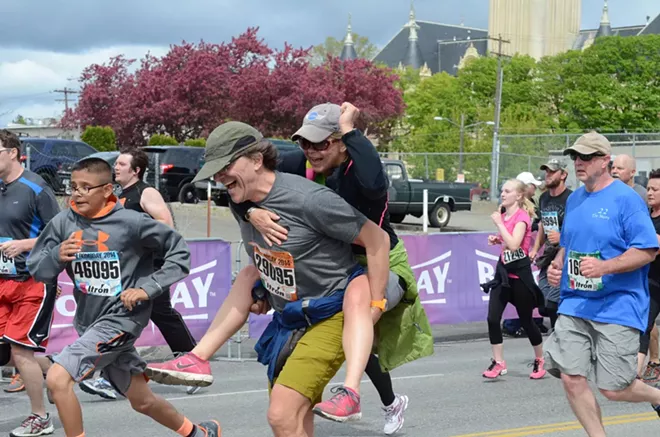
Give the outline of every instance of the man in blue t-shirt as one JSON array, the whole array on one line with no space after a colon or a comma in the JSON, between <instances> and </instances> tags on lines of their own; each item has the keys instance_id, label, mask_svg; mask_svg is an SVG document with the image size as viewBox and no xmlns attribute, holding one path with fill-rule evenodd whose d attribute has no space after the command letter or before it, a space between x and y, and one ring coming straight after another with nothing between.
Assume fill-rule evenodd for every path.
<instances>
[{"instance_id":1,"label":"man in blue t-shirt","mask_svg":"<svg viewBox=\"0 0 660 437\"><path fill-rule=\"evenodd\" d=\"M544 344L548 372L562 379L572 409L590 436L605 436L598 405L586 379L592 375L601 393L612 401L650 402L660 416L660 391L636 379L638 345L640 333L645 331L649 312L648 265L653 260L658 249L658 242L653 225L644 202L634 190L622 182L612 178L608 171L612 146L605 137L594 131L580 137L573 146L564 151L575 163L576 177L585 184L568 197L560 242L561 248L548 270L548 279L551 284L560 287L559 317L553 333Z\"/></svg>"}]
</instances>

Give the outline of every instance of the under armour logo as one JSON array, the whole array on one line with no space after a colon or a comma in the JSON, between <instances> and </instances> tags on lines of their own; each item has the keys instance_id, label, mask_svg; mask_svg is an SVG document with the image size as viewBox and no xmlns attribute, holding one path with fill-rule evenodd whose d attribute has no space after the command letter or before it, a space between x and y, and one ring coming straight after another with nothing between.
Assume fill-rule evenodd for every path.
<instances>
[{"instance_id":1,"label":"under armour logo","mask_svg":"<svg viewBox=\"0 0 660 437\"><path fill-rule=\"evenodd\" d=\"M79 230L74 233L74 238L78 240L82 240L82 246L91 246L96 247L96 252L105 252L110 251L108 247L105 243L109 240L110 236L104 232L98 230L96 240L84 239L82 230Z\"/></svg>"}]
</instances>

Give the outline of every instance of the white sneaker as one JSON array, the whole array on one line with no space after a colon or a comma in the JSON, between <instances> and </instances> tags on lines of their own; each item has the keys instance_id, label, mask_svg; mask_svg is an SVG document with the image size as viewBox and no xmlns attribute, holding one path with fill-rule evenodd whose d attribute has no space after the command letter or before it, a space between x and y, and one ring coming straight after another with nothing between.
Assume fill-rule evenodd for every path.
<instances>
[{"instance_id":1,"label":"white sneaker","mask_svg":"<svg viewBox=\"0 0 660 437\"><path fill-rule=\"evenodd\" d=\"M188 393L186 394L192 395L196 393L200 390L201 390L201 387L197 386L189 386L186 391Z\"/></svg>"},{"instance_id":2,"label":"white sneaker","mask_svg":"<svg viewBox=\"0 0 660 437\"><path fill-rule=\"evenodd\" d=\"M382 408L385 414L385 420L384 433L387 435L391 435L396 433L403 427L404 421L403 413L407 409L408 403L408 397L404 395L397 395L395 396L395 400L390 406Z\"/></svg>"}]
</instances>

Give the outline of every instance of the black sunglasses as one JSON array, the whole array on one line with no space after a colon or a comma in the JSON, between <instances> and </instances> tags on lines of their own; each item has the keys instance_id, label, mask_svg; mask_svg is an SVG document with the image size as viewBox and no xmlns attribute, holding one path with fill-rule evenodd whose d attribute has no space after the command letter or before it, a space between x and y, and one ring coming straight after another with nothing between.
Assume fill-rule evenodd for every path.
<instances>
[{"instance_id":1,"label":"black sunglasses","mask_svg":"<svg viewBox=\"0 0 660 437\"><path fill-rule=\"evenodd\" d=\"M337 139L329 138L322 142L318 143L313 143L303 138L299 138L299 144L302 149L306 151L310 148L312 148L317 151L324 151L334 142L339 140Z\"/></svg>"},{"instance_id":2,"label":"black sunglasses","mask_svg":"<svg viewBox=\"0 0 660 437\"><path fill-rule=\"evenodd\" d=\"M598 153L592 154L587 155L578 153L572 153L571 152L570 157L572 161L576 161L577 158L581 158L579 159L584 162L588 162L592 160L593 158L598 157L602 157L606 156L606 155Z\"/></svg>"}]
</instances>

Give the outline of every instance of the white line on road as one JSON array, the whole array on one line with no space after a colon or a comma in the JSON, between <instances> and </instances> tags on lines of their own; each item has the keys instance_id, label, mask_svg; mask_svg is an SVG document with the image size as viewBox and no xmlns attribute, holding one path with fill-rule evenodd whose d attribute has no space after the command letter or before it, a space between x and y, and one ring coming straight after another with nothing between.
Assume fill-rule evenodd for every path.
<instances>
[{"instance_id":1,"label":"white line on road","mask_svg":"<svg viewBox=\"0 0 660 437\"><path fill-rule=\"evenodd\" d=\"M255 390L251 390L231 392L216 393L197 395L191 395L179 397L166 398L167 401L192 400L203 398L208 398L239 395L244 394L267 393L268 389L259 389ZM444 374L438 373L432 374L414 375L408 376L392 377L391 380L419 379L444 376ZM329 386L334 386L341 385L341 383L330 383ZM361 383L371 382L370 380L366 379L361 381Z\"/></svg>"}]
</instances>

